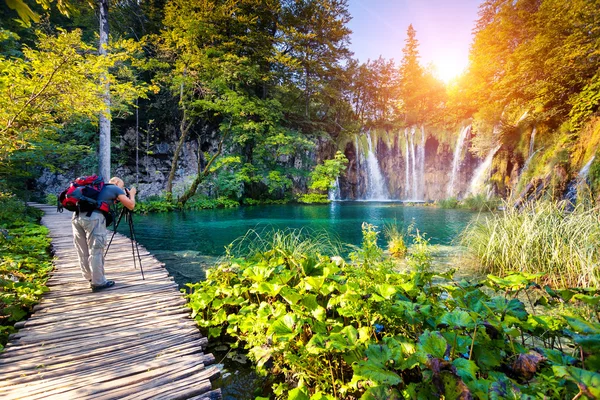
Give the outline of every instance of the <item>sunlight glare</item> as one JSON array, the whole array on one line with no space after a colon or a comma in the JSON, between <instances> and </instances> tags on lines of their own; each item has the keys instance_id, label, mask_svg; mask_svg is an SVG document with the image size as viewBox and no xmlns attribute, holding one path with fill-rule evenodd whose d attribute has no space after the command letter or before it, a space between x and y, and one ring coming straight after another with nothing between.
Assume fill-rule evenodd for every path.
<instances>
[{"instance_id":1,"label":"sunlight glare","mask_svg":"<svg viewBox=\"0 0 600 400\"><path fill-rule=\"evenodd\" d=\"M466 63L462 60L456 57L446 57L440 61L439 59L434 61L433 64L437 77L447 84L458 77L462 74L466 67Z\"/></svg>"}]
</instances>

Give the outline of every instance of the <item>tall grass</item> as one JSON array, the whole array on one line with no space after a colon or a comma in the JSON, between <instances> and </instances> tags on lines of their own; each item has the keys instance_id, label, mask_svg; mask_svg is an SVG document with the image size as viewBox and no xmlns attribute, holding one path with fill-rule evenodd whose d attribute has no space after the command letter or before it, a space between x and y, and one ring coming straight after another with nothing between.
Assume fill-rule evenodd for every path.
<instances>
[{"instance_id":1,"label":"tall grass","mask_svg":"<svg viewBox=\"0 0 600 400\"><path fill-rule=\"evenodd\" d=\"M564 204L545 201L526 205L519 210L506 204L503 212L480 217L467 228L460 240L479 261L482 272L503 275L516 271L535 273L543 272L542 282L562 287L568 286L597 287L600 279L599 265L600 261L600 210L579 205L572 212L566 212Z\"/></svg>"},{"instance_id":2,"label":"tall grass","mask_svg":"<svg viewBox=\"0 0 600 400\"><path fill-rule=\"evenodd\" d=\"M316 231L308 229L291 229L291 228L280 230L272 228L266 228L259 230L250 230L243 236L237 239L227 247L227 255L231 257L251 257L274 251L278 252L289 257L300 258L314 256L318 254L332 256L337 256L348 251L338 238L333 237L328 233L324 231Z\"/></svg>"}]
</instances>

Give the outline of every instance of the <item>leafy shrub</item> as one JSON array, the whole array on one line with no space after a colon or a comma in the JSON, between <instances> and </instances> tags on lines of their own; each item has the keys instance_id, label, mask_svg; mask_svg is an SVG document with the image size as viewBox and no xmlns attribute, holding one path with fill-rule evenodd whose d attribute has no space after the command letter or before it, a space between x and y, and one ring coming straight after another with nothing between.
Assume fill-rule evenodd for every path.
<instances>
[{"instance_id":1,"label":"leafy shrub","mask_svg":"<svg viewBox=\"0 0 600 400\"><path fill-rule=\"evenodd\" d=\"M524 208L519 210L506 204L502 213L487 215L478 219L468 227L462 237L462 242L479 261L482 272L503 275L516 271L533 273L544 272L544 281L560 286L598 286L600 275L598 268L600 261L600 213L598 209L586 209L581 203L571 212L566 212L564 205L551 202L527 203Z\"/></svg>"},{"instance_id":2,"label":"leafy shrub","mask_svg":"<svg viewBox=\"0 0 600 400\"><path fill-rule=\"evenodd\" d=\"M338 256L325 256L311 250L304 254L289 246L264 248L243 258L229 257L208 272L206 281L190 285L189 305L197 322L212 337L230 338L235 346L245 346L257 368L271 380L275 398L314 399L482 398L571 398L584 389L588 398L598 397L600 357L596 355L599 348L598 293L543 289L533 283L540 275L520 274L502 278L491 276L483 282L451 281L451 274L436 275L431 270L427 242L418 234L408 260L412 272L396 273L389 259L382 258L377 250L374 226L365 226L363 246L353 255L351 264ZM534 291L538 300L535 314L530 314L517 295L525 290ZM555 316L558 304L563 315Z\"/></svg>"},{"instance_id":3,"label":"leafy shrub","mask_svg":"<svg viewBox=\"0 0 600 400\"><path fill-rule=\"evenodd\" d=\"M287 198L281 199L259 199L245 198L243 202L246 205L273 205L277 204L279 205L288 204L291 200Z\"/></svg>"},{"instance_id":4,"label":"leafy shrub","mask_svg":"<svg viewBox=\"0 0 600 400\"><path fill-rule=\"evenodd\" d=\"M404 258L406 254L407 250L403 235L395 224L385 226L384 233L388 241L388 248L390 255L396 258Z\"/></svg>"},{"instance_id":5,"label":"leafy shrub","mask_svg":"<svg viewBox=\"0 0 600 400\"><path fill-rule=\"evenodd\" d=\"M297 200L301 203L310 204L326 204L330 202L329 198L328 200L328 195L324 194L316 193L307 193L309 194L304 194Z\"/></svg>"},{"instance_id":6,"label":"leafy shrub","mask_svg":"<svg viewBox=\"0 0 600 400\"><path fill-rule=\"evenodd\" d=\"M44 201L45 201L45 204L52 205L57 205L58 201L58 196L54 194L48 193L50 194L46 194Z\"/></svg>"},{"instance_id":7,"label":"leafy shrub","mask_svg":"<svg viewBox=\"0 0 600 400\"><path fill-rule=\"evenodd\" d=\"M490 199L486 196L482 194L477 194L479 195L467 197L460 202L460 207L474 211L489 211L496 210L500 204L500 200L496 198L492 198Z\"/></svg>"},{"instance_id":8,"label":"leafy shrub","mask_svg":"<svg viewBox=\"0 0 600 400\"><path fill-rule=\"evenodd\" d=\"M440 208L449 209L454 209L459 207L459 203L458 199L454 197L449 197L451 198L443 199L438 201L437 204Z\"/></svg>"},{"instance_id":9,"label":"leafy shrub","mask_svg":"<svg viewBox=\"0 0 600 400\"><path fill-rule=\"evenodd\" d=\"M239 202L225 197L221 197L214 199L203 197L195 197L186 203L184 209L187 210L212 209L217 208L234 208L239 206ZM168 199L160 197L152 199L136 202L136 206L134 210L137 213L145 214L153 212L169 212L180 209L180 207L176 202L167 200Z\"/></svg>"},{"instance_id":10,"label":"leafy shrub","mask_svg":"<svg viewBox=\"0 0 600 400\"><path fill-rule=\"evenodd\" d=\"M9 334L15 331L13 325L25 317L31 310L32 306L38 302L42 294L47 290L45 283L48 272L52 269L51 257L48 251L50 239L46 237L48 229L33 222L39 215L39 210L34 211L12 196L2 195L0 200L3 206L1 209L0 222L3 228L0 232L0 351L6 342ZM9 207L8 212L5 207Z\"/></svg>"}]
</instances>

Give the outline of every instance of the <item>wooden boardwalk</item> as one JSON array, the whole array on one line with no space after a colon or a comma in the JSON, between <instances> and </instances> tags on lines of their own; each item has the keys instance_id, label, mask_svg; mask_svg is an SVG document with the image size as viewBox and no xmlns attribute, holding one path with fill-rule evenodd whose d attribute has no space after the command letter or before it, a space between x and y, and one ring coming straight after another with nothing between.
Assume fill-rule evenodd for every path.
<instances>
[{"instance_id":1,"label":"wooden boardwalk","mask_svg":"<svg viewBox=\"0 0 600 400\"><path fill-rule=\"evenodd\" d=\"M127 237L117 234L106 257L105 270L107 278L117 281L114 287L93 293L81 274L72 240L71 212L57 213L55 206L34 205L46 212L41 222L49 228L56 257L55 268L48 282L50 288L27 321L18 324L22 329L12 336L4 352L0 353L0 399L169 399L220 399L220 389L213 389L211 382L220 376L220 371L215 367L213 355L202 353L208 341L200 335L181 294L162 264L143 248L139 246L145 277L143 281L139 269L134 269L131 242Z\"/></svg>"}]
</instances>

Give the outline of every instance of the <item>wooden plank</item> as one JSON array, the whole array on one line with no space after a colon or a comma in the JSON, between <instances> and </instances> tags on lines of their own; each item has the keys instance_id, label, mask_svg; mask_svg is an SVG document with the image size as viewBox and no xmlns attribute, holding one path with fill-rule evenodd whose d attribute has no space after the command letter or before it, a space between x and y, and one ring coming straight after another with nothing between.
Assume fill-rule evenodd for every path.
<instances>
[{"instance_id":1,"label":"wooden plank","mask_svg":"<svg viewBox=\"0 0 600 400\"><path fill-rule=\"evenodd\" d=\"M150 361L157 359L170 358L194 354L206 365L214 364L215 360L213 354L202 354L202 348L198 344L196 340L184 341L168 347L168 353L137 353L126 351L120 352L110 356L104 356L92 357L82 360L46 366L43 369L20 371L16 373L2 375L6 380L0 382L0 388L35 381L39 381L44 379L69 377L70 375L84 372L89 370L96 371L101 371L110 369L114 365L120 363L134 363Z\"/></svg>"},{"instance_id":2,"label":"wooden plank","mask_svg":"<svg viewBox=\"0 0 600 400\"><path fill-rule=\"evenodd\" d=\"M55 255L55 267L48 281L50 291L44 295L41 303L34 307L34 313L28 321L16 325L23 328L11 337L4 352L0 354L0 398L12 399L63 398L121 398L130 395L140 398L181 398L203 396L210 398L220 398L220 391L213 388L209 381L220 374L216 367L204 368L215 362L214 356L202 352L208 341L201 336L185 305L186 301L162 263L154 258L143 246L138 246L146 279L142 281L139 266L135 270L130 239L120 234L115 235L105 266L106 275L117 282L116 287L93 293L82 277L72 240L72 232L69 213L56 214L53 206L38 206L47 212L42 220L50 229Z\"/></svg>"}]
</instances>

